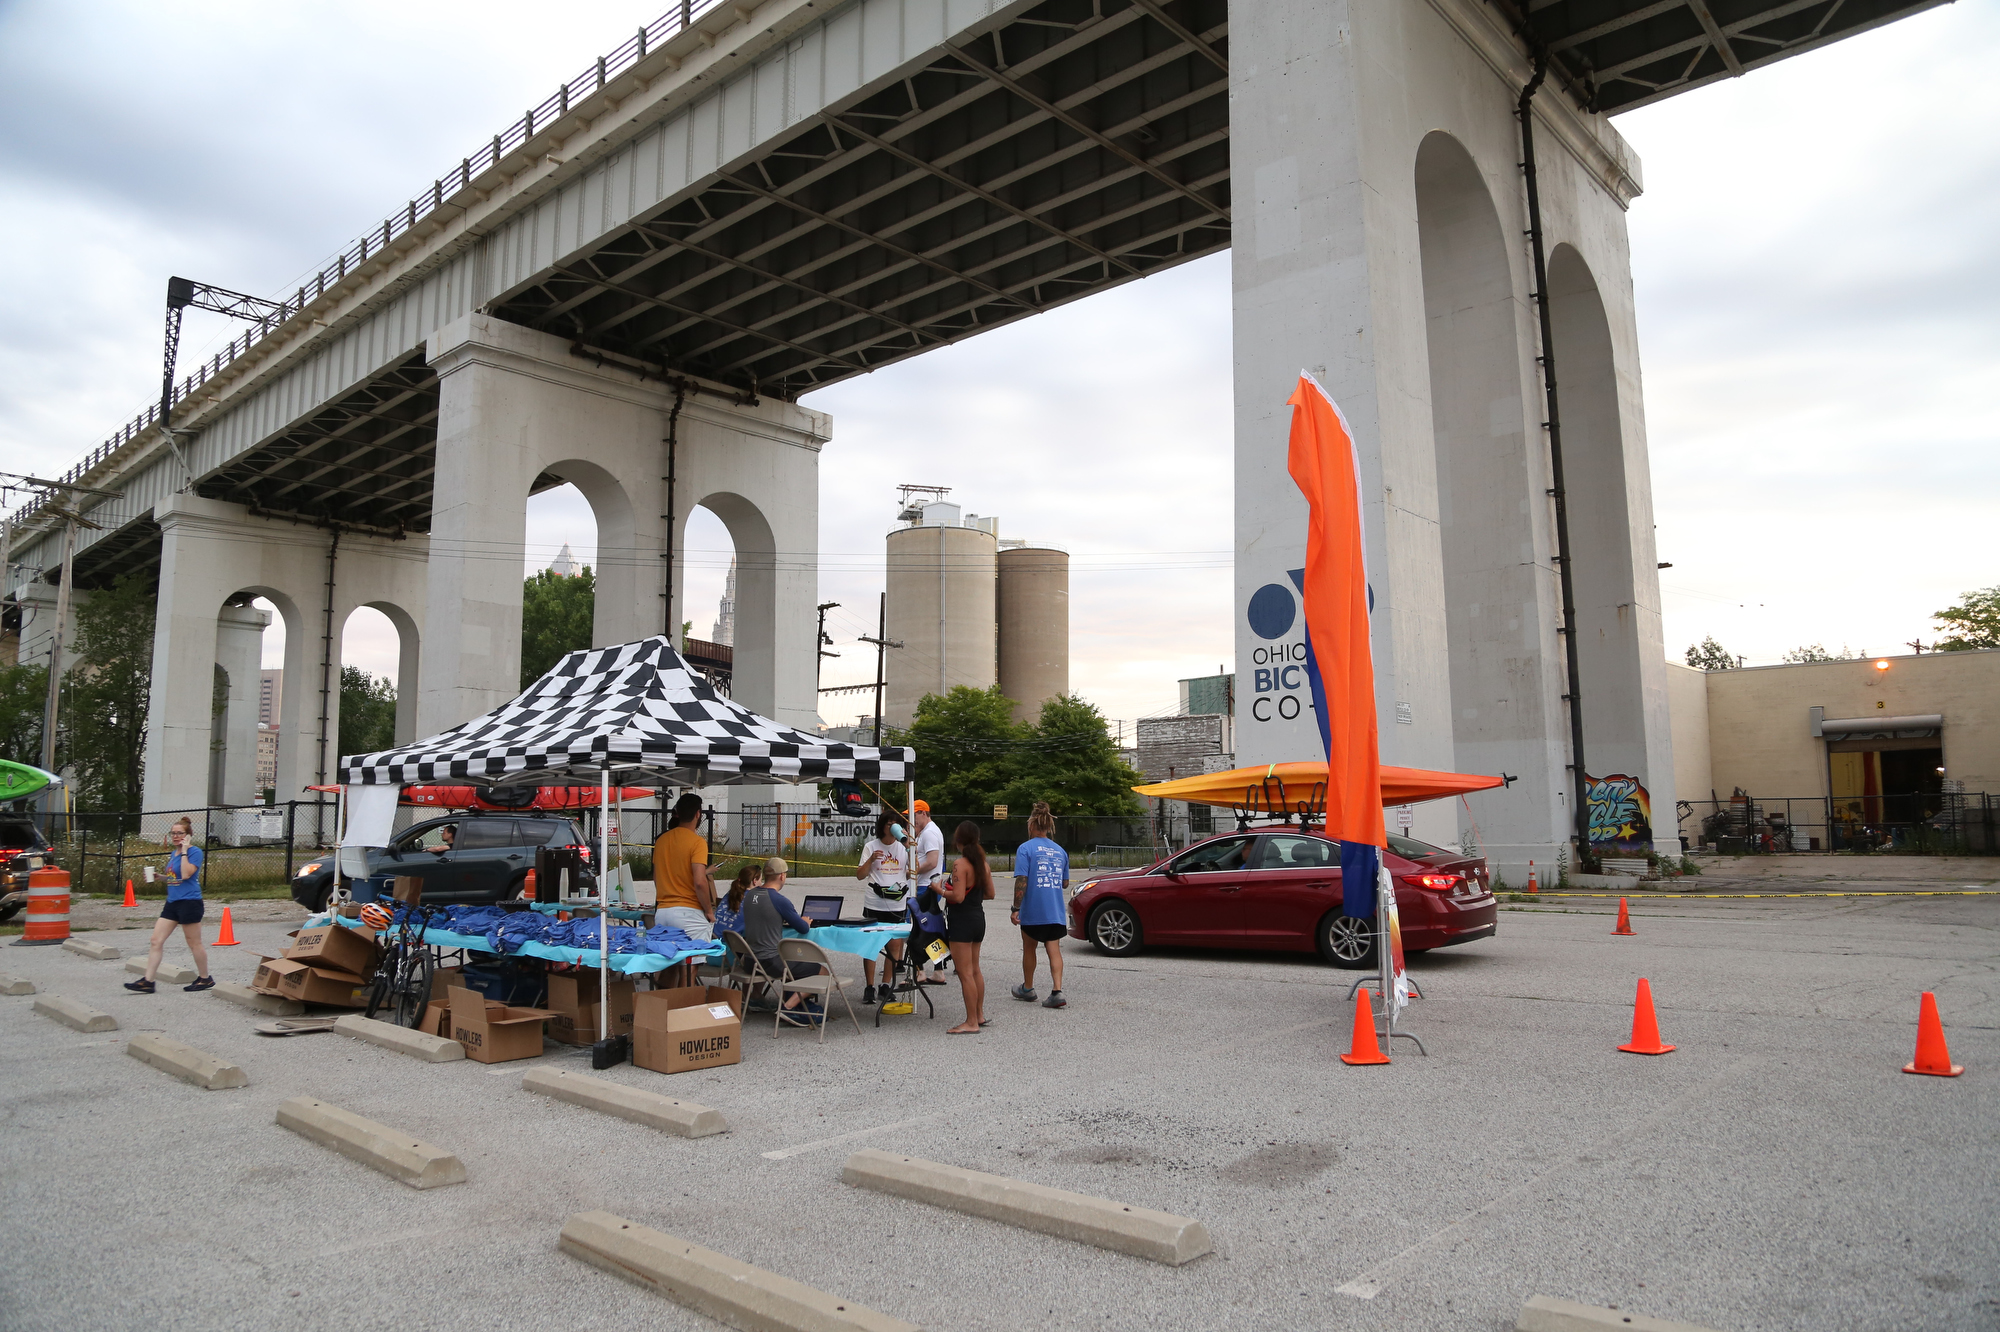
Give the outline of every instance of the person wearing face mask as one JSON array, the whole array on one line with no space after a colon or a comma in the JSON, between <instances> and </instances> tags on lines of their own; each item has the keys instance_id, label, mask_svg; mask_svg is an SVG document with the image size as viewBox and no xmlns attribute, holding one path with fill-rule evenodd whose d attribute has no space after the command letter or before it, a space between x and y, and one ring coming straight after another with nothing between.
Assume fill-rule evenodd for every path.
<instances>
[{"instance_id":1,"label":"person wearing face mask","mask_svg":"<svg viewBox=\"0 0 2000 1332\"><path fill-rule=\"evenodd\" d=\"M905 830L894 811L886 811L877 819L874 838L865 847L855 877L868 885L863 900L863 916L870 921L891 924L904 923L910 890L911 854L905 843ZM877 1002L876 961L864 959L864 1005ZM891 940L886 947L892 966L903 956L902 940Z\"/></svg>"}]
</instances>

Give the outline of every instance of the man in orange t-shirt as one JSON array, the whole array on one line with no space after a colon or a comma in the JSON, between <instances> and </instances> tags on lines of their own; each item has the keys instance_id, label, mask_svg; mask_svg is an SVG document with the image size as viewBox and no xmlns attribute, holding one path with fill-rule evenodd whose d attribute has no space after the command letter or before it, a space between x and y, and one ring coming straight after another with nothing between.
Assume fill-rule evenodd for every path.
<instances>
[{"instance_id":1,"label":"man in orange t-shirt","mask_svg":"<svg viewBox=\"0 0 2000 1332\"><path fill-rule=\"evenodd\" d=\"M681 796L672 809L669 829L654 842L653 867L657 897L656 924L673 926L699 941L711 940L715 907L707 841L695 827L704 808L700 797L690 792Z\"/></svg>"}]
</instances>

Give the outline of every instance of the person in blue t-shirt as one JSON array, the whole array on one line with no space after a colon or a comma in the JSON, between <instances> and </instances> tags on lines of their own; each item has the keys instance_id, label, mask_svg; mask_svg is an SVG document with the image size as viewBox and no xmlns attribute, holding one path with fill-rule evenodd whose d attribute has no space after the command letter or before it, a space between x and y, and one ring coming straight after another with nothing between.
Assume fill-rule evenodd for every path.
<instances>
[{"instance_id":1,"label":"person in blue t-shirt","mask_svg":"<svg viewBox=\"0 0 2000 1332\"><path fill-rule=\"evenodd\" d=\"M147 966L142 979L126 983L125 988L138 993L154 993L156 976L162 964L165 943L177 926L182 929L199 974L195 982L182 988L190 993L214 988L200 926L204 910L201 885L204 852L193 843L191 820L182 817L169 830L169 843L172 849L167 862L167 898L151 936Z\"/></svg>"},{"instance_id":2,"label":"person in blue t-shirt","mask_svg":"<svg viewBox=\"0 0 2000 1332\"><path fill-rule=\"evenodd\" d=\"M1066 893L1069 876L1067 852L1050 838L1055 823L1047 802L1036 802L1026 825L1031 837L1016 850L1012 921L1020 927L1023 941L1023 982L1010 992L1018 1001L1036 1001L1035 978L1038 948L1046 949L1050 964L1052 989L1042 1006L1053 1009L1067 1007L1063 991L1063 958L1060 942L1068 931Z\"/></svg>"}]
</instances>

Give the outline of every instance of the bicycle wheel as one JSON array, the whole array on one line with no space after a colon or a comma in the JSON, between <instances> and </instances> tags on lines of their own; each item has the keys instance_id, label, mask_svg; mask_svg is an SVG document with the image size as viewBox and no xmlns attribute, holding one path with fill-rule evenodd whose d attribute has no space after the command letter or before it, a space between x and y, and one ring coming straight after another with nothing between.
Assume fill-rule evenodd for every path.
<instances>
[{"instance_id":1,"label":"bicycle wheel","mask_svg":"<svg viewBox=\"0 0 2000 1332\"><path fill-rule=\"evenodd\" d=\"M403 951L399 945L392 945L378 966L364 1011L364 1017L375 1019L384 1007L393 1005L396 978L401 966Z\"/></svg>"},{"instance_id":2,"label":"bicycle wheel","mask_svg":"<svg viewBox=\"0 0 2000 1332\"><path fill-rule=\"evenodd\" d=\"M410 1028L418 1026L427 1007L432 977L433 963L430 948L420 946L411 950L406 959L398 984L395 1021L398 1025Z\"/></svg>"}]
</instances>

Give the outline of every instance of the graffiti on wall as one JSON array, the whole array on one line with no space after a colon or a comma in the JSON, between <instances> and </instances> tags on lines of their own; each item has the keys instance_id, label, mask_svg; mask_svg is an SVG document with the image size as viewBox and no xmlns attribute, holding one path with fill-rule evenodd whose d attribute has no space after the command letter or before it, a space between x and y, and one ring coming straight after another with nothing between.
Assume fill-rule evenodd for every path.
<instances>
[{"instance_id":1,"label":"graffiti on wall","mask_svg":"<svg viewBox=\"0 0 2000 1332\"><path fill-rule=\"evenodd\" d=\"M1623 853L1642 855L1651 849L1653 838L1650 822L1650 801L1647 791L1637 778L1620 773L1604 777L1585 776L1589 843L1594 854Z\"/></svg>"}]
</instances>

